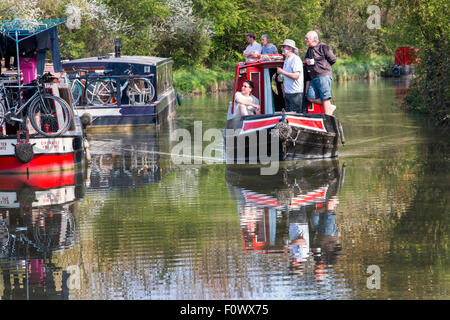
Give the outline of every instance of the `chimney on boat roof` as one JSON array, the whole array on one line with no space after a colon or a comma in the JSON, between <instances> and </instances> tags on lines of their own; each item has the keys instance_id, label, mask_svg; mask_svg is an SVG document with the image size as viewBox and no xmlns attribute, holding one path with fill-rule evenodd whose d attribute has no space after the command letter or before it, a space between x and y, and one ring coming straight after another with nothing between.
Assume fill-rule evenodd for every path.
<instances>
[{"instance_id":1,"label":"chimney on boat roof","mask_svg":"<svg viewBox=\"0 0 450 320\"><path fill-rule=\"evenodd\" d=\"M115 56L116 58L120 58L120 40L117 36L117 39L116 37L114 41L115 47Z\"/></svg>"}]
</instances>

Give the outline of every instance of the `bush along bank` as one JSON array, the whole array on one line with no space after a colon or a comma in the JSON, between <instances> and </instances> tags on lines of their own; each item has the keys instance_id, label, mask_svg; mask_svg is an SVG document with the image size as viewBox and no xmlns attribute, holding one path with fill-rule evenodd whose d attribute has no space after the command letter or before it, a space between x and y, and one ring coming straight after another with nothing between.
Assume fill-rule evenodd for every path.
<instances>
[{"instance_id":1,"label":"bush along bank","mask_svg":"<svg viewBox=\"0 0 450 320\"><path fill-rule=\"evenodd\" d=\"M229 71L218 68L211 68L211 69L199 67L181 67L174 71L173 80L175 89L182 95L193 95L198 94L213 93L221 91L227 91L232 89L234 75L234 71Z\"/></svg>"},{"instance_id":2,"label":"bush along bank","mask_svg":"<svg viewBox=\"0 0 450 320\"><path fill-rule=\"evenodd\" d=\"M211 68L201 67L189 67L183 66L175 70L173 76L174 86L180 94L186 95L212 93L222 91L232 90L234 74L234 68L238 62L227 62ZM337 62L333 65L333 76L336 81L342 81L373 78L390 75L390 71L394 63L393 57L385 56L376 56L374 57L348 57L338 58Z\"/></svg>"},{"instance_id":3,"label":"bush along bank","mask_svg":"<svg viewBox=\"0 0 450 320\"><path fill-rule=\"evenodd\" d=\"M442 128L446 131L450 131L450 90L449 86L450 80L450 70L448 67L450 60L448 53L449 48L447 43L434 43L432 47L424 50L420 58L420 62L416 70L414 79L406 97L404 101L404 107L410 111L426 114L432 117L437 126Z\"/></svg>"},{"instance_id":4,"label":"bush along bank","mask_svg":"<svg viewBox=\"0 0 450 320\"><path fill-rule=\"evenodd\" d=\"M342 81L362 79L369 79L384 76L390 76L390 71L394 63L394 56L376 56L372 57L362 56L350 56L342 58L338 57L337 61L333 66L333 78L337 81Z\"/></svg>"}]
</instances>

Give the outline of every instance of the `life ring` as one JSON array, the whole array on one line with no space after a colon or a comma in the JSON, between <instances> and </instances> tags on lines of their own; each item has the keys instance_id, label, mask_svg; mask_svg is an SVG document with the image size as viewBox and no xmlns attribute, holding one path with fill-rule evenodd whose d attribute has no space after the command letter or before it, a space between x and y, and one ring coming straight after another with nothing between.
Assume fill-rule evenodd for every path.
<instances>
[{"instance_id":1,"label":"life ring","mask_svg":"<svg viewBox=\"0 0 450 320\"><path fill-rule=\"evenodd\" d=\"M34 157L33 146L29 143L23 142L25 143L20 143L15 146L15 155L19 161L23 163L24 164L29 163L33 158Z\"/></svg>"}]
</instances>

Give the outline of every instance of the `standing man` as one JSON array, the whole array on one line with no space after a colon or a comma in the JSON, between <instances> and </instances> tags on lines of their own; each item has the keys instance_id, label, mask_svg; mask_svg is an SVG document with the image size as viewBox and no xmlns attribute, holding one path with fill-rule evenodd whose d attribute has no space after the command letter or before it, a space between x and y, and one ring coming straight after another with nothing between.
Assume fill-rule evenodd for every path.
<instances>
[{"instance_id":1,"label":"standing man","mask_svg":"<svg viewBox=\"0 0 450 320\"><path fill-rule=\"evenodd\" d=\"M246 62L255 61L261 53L261 49L262 49L260 44L256 42L256 38L255 33L251 32L247 34L247 41L249 44L243 53L244 57L247 57Z\"/></svg>"},{"instance_id":2,"label":"standing man","mask_svg":"<svg viewBox=\"0 0 450 320\"><path fill-rule=\"evenodd\" d=\"M295 54L296 50L295 41L288 39L286 39L281 46L282 53L285 57L283 68L277 68L277 73L283 75L284 79L283 83L284 87L285 109L287 111L301 112L302 108L304 90L303 71L303 67L302 62L299 56Z\"/></svg>"},{"instance_id":3,"label":"standing man","mask_svg":"<svg viewBox=\"0 0 450 320\"><path fill-rule=\"evenodd\" d=\"M312 79L306 82L307 91L306 96L308 101L316 104L323 105L325 114L332 115L336 108L336 105L331 104L330 100L332 96L331 93L332 71L331 66L336 62L336 58L330 48L325 44L319 41L318 34L314 31L309 31L305 37L305 41L308 48L307 52L306 52L304 64L306 65L306 69L308 73L307 78Z\"/></svg>"},{"instance_id":4,"label":"standing man","mask_svg":"<svg viewBox=\"0 0 450 320\"><path fill-rule=\"evenodd\" d=\"M265 34L261 36L262 49L261 54L277 54L278 52L276 46L270 43L270 39L268 35L266 34Z\"/></svg>"}]
</instances>

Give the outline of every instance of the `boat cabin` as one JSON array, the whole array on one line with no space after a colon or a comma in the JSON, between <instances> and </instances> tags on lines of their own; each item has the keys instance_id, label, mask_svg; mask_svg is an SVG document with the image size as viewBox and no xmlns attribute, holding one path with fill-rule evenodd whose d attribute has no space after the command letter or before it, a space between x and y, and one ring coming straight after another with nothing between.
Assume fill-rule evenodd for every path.
<instances>
[{"instance_id":1,"label":"boat cabin","mask_svg":"<svg viewBox=\"0 0 450 320\"><path fill-rule=\"evenodd\" d=\"M109 77L115 80L120 79L120 84L122 87L129 78L127 71L131 69L135 77L144 78L148 79L156 90L152 102L158 101L165 93L173 88L173 74L172 70L174 61L170 58L166 58L143 56L121 56L117 54L113 56L102 56L85 58L62 62L63 69L69 76L73 76L77 74L81 76L85 76L85 70L90 74L97 74L104 75L106 79ZM126 105L131 104L126 94L123 92L117 102L118 105Z\"/></svg>"},{"instance_id":2,"label":"boat cabin","mask_svg":"<svg viewBox=\"0 0 450 320\"><path fill-rule=\"evenodd\" d=\"M253 82L254 86L252 93L260 102L261 110L261 114L267 115L282 111L285 106L285 103L283 95L282 82L278 76L277 71L278 66L282 68L284 63L283 56L279 54L267 55L268 57L264 60L258 60L250 62L243 62L238 64L236 68L233 92L233 99L230 103L228 115L227 119L230 120L233 116L235 112L235 101L234 101L236 92L240 91L243 83L245 80L249 80ZM308 107L308 113L323 113L323 107L319 105L309 104Z\"/></svg>"}]
</instances>

